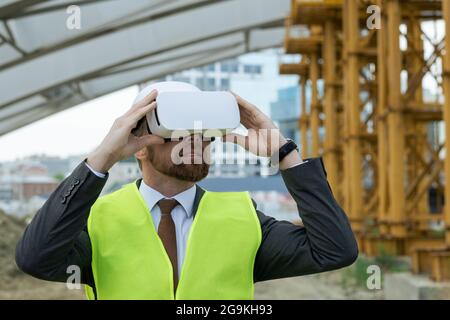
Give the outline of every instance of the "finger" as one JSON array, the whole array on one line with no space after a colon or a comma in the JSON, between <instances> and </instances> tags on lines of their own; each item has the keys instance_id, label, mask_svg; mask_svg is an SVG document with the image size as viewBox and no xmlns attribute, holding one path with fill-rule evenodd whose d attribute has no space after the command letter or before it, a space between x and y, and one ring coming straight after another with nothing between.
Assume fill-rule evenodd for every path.
<instances>
[{"instance_id":1,"label":"finger","mask_svg":"<svg viewBox=\"0 0 450 320\"><path fill-rule=\"evenodd\" d=\"M245 109L252 110L254 110L256 107L252 104L235 93L231 91L229 92L234 95L236 99L239 106Z\"/></svg>"},{"instance_id":2,"label":"finger","mask_svg":"<svg viewBox=\"0 0 450 320\"><path fill-rule=\"evenodd\" d=\"M126 114L128 114L132 113L137 109L139 109L151 103L156 97L158 93L156 89L154 89L146 96L142 99L136 103L128 110Z\"/></svg>"},{"instance_id":3,"label":"finger","mask_svg":"<svg viewBox=\"0 0 450 320\"><path fill-rule=\"evenodd\" d=\"M138 109L134 110L129 116L131 121L135 124L141 119L148 113L155 109L156 107L157 106L155 101L153 101L153 102Z\"/></svg>"},{"instance_id":4,"label":"finger","mask_svg":"<svg viewBox=\"0 0 450 320\"><path fill-rule=\"evenodd\" d=\"M246 129L254 127L255 124L253 123L256 116L260 111L257 107L252 104L239 96L233 92L230 91L236 98L240 111L240 116L241 122L244 126Z\"/></svg>"},{"instance_id":5,"label":"finger","mask_svg":"<svg viewBox=\"0 0 450 320\"><path fill-rule=\"evenodd\" d=\"M138 130L137 125L138 123L145 115L147 113L154 109L156 106L156 102L152 102L151 104L147 105L140 109L135 111L136 112L120 117L118 120L118 126L123 128L126 130L130 130L130 132L135 132L135 130Z\"/></svg>"},{"instance_id":6,"label":"finger","mask_svg":"<svg viewBox=\"0 0 450 320\"><path fill-rule=\"evenodd\" d=\"M154 89L146 96L141 100L136 103L135 106L138 108L142 107L149 104L156 99L158 93L156 89Z\"/></svg>"}]
</instances>

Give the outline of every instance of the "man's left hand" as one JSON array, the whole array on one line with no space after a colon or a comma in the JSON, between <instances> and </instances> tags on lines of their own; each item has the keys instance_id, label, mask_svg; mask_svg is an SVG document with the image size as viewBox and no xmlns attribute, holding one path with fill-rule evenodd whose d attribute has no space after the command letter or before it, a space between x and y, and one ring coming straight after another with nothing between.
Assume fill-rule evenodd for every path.
<instances>
[{"instance_id":1,"label":"man's left hand","mask_svg":"<svg viewBox=\"0 0 450 320\"><path fill-rule=\"evenodd\" d=\"M223 136L223 141L236 143L257 156L270 157L279 150L279 148L287 142L286 138L282 135L280 131L269 117L264 114L261 110L235 93L231 92L235 97L239 106L241 122L244 127L248 130L248 135L246 136L234 133L227 134ZM298 152L291 152L280 164L280 169L283 169L291 167L302 162L302 160Z\"/></svg>"},{"instance_id":2,"label":"man's left hand","mask_svg":"<svg viewBox=\"0 0 450 320\"><path fill-rule=\"evenodd\" d=\"M248 135L244 136L239 134L233 133L228 134L223 137L224 141L236 143L256 155L261 156L269 157L278 150L281 146L287 142L286 138L281 133L272 120L254 105L244 99L236 94L231 92L235 97L239 106L241 122L244 127L248 130Z\"/></svg>"}]
</instances>

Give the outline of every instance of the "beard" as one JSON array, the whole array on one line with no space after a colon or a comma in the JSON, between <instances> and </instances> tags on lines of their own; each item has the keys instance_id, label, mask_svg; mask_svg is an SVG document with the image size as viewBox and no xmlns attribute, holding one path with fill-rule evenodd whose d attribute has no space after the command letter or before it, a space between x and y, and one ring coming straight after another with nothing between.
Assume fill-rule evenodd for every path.
<instances>
[{"instance_id":1,"label":"beard","mask_svg":"<svg viewBox=\"0 0 450 320\"><path fill-rule=\"evenodd\" d=\"M151 148L147 148L148 150L149 160L154 168L158 171L168 176L173 177L180 180L192 182L197 182L201 180L207 176L209 172L209 164L205 163L197 164L175 164L171 161L159 161L155 158L155 154Z\"/></svg>"},{"instance_id":2,"label":"beard","mask_svg":"<svg viewBox=\"0 0 450 320\"><path fill-rule=\"evenodd\" d=\"M209 164L181 164L177 165L171 164L168 166L162 166L162 168L155 166L157 170L168 176L176 178L180 180L192 182L197 182L201 180L206 177L209 171Z\"/></svg>"}]
</instances>

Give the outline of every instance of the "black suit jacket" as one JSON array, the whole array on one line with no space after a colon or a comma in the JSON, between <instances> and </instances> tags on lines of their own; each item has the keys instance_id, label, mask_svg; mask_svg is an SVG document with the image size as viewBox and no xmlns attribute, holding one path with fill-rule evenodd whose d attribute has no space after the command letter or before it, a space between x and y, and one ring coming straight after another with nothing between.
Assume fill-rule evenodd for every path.
<instances>
[{"instance_id":1,"label":"black suit jacket","mask_svg":"<svg viewBox=\"0 0 450 320\"><path fill-rule=\"evenodd\" d=\"M262 240L256 256L254 268L254 282L272 279L304 275L337 269L352 264L358 255L357 244L346 215L334 198L326 177L326 172L321 158L314 158L303 164L281 171L282 177L298 208L304 227L285 221L279 221L259 211L254 203L262 231ZM75 265L79 266L82 272L81 281L95 288L91 265L91 246L86 226L91 207L97 199L108 177L101 179L91 172L83 161L55 190L27 227L16 248L16 262L19 268L30 275L44 280L65 282L69 275L67 271L68 266ZM195 215L204 190L198 185L193 210Z\"/></svg>"}]
</instances>

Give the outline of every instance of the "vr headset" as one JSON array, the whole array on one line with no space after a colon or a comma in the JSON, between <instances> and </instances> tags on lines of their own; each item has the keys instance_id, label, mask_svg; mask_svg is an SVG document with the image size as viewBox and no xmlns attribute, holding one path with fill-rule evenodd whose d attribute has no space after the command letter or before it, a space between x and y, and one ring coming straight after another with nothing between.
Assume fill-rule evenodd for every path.
<instances>
[{"instance_id":1,"label":"vr headset","mask_svg":"<svg viewBox=\"0 0 450 320\"><path fill-rule=\"evenodd\" d=\"M198 90L171 91L163 90L157 87L158 93L156 100L157 107L150 112L137 124L136 131L145 126L148 132L159 136L163 138L167 141L178 140L183 138L192 134L201 134L205 140L214 140L214 137L221 136L232 131L240 125L240 117L239 108L236 99L231 93L223 91L201 91L192 86L192 87ZM174 82L164 82L159 84L166 84L163 88L173 88ZM139 96L146 94L141 92L135 100L140 100ZM148 93L155 88L145 88ZM191 86L190 84L180 84Z\"/></svg>"}]
</instances>

